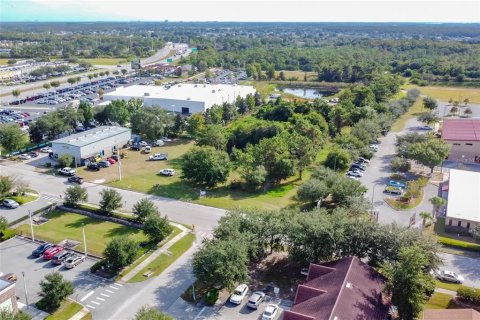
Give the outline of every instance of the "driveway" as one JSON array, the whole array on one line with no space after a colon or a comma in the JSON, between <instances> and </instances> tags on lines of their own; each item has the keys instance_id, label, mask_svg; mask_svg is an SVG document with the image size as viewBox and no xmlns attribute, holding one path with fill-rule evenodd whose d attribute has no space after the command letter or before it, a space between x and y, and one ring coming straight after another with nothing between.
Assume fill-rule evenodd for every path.
<instances>
[{"instance_id":1,"label":"driveway","mask_svg":"<svg viewBox=\"0 0 480 320\"><path fill-rule=\"evenodd\" d=\"M417 214L416 219L417 224L421 224L421 220L418 215L421 211L432 212L433 208L428 199L437 195L438 187L429 183L424 190L425 194L422 202L419 206L407 211L398 211L393 209L384 201L385 195L383 192L392 172L389 164L395 155L395 147L396 137L405 133L418 131L425 132L418 129L422 124L414 118L408 121L404 129L398 133L390 132L384 137L380 139L380 146L378 151L372 159L363 176L360 181L369 189L365 195L371 202L373 196L373 205L375 210L379 211L379 222L385 224L393 223L394 222L408 227L411 215Z\"/></svg>"},{"instance_id":2,"label":"driveway","mask_svg":"<svg viewBox=\"0 0 480 320\"><path fill-rule=\"evenodd\" d=\"M457 255L443 253L439 253L439 255L443 260L443 265L441 268L452 271L461 275L464 276L465 280L464 284L471 287L480 288L480 270L479 259L475 258Z\"/></svg>"},{"instance_id":3,"label":"driveway","mask_svg":"<svg viewBox=\"0 0 480 320\"><path fill-rule=\"evenodd\" d=\"M252 309L247 307L248 298L251 294L250 292L249 294L240 305L235 305L227 301L218 311L213 308L209 308L204 310L201 315L195 319L202 320L221 320L225 319L238 320L254 320L261 319L262 314L265 309L267 305L271 303L279 305L279 301L272 297L266 297L265 301L261 302L257 310ZM281 307L274 320L280 319L283 311Z\"/></svg>"}]
</instances>

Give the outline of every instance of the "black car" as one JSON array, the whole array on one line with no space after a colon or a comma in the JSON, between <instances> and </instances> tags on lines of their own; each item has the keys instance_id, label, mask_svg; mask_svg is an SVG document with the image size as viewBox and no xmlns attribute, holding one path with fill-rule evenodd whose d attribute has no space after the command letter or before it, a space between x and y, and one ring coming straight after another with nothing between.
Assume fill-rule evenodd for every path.
<instances>
[{"instance_id":1,"label":"black car","mask_svg":"<svg viewBox=\"0 0 480 320\"><path fill-rule=\"evenodd\" d=\"M142 147L140 146L142 145L136 144L135 144L131 146L131 150L136 151L140 151Z\"/></svg>"},{"instance_id":2,"label":"black car","mask_svg":"<svg viewBox=\"0 0 480 320\"><path fill-rule=\"evenodd\" d=\"M45 243L41 245L36 249L32 252L32 256L35 257L39 257L48 249L54 245L50 243Z\"/></svg>"},{"instance_id":3,"label":"black car","mask_svg":"<svg viewBox=\"0 0 480 320\"><path fill-rule=\"evenodd\" d=\"M91 163L87 165L87 169L95 171L99 171L101 167L96 163Z\"/></svg>"},{"instance_id":4,"label":"black car","mask_svg":"<svg viewBox=\"0 0 480 320\"><path fill-rule=\"evenodd\" d=\"M364 166L360 166L356 164L354 164L350 167L349 171L352 171L356 169L362 171L362 172L365 171L365 167Z\"/></svg>"},{"instance_id":5,"label":"black car","mask_svg":"<svg viewBox=\"0 0 480 320\"><path fill-rule=\"evenodd\" d=\"M121 158L117 155L112 155L111 158L118 162L120 159Z\"/></svg>"},{"instance_id":6,"label":"black car","mask_svg":"<svg viewBox=\"0 0 480 320\"><path fill-rule=\"evenodd\" d=\"M84 178L77 176L72 176L68 178L68 182L71 182L81 184L84 182Z\"/></svg>"},{"instance_id":7,"label":"black car","mask_svg":"<svg viewBox=\"0 0 480 320\"><path fill-rule=\"evenodd\" d=\"M27 154L29 155L33 158L38 157L39 155L39 153L35 151L32 151Z\"/></svg>"}]
</instances>

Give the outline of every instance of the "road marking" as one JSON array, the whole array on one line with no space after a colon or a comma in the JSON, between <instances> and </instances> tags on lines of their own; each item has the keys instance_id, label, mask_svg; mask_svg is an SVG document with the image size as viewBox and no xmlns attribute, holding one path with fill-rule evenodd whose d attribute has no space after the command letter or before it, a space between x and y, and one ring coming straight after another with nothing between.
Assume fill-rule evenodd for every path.
<instances>
[{"instance_id":1,"label":"road marking","mask_svg":"<svg viewBox=\"0 0 480 320\"><path fill-rule=\"evenodd\" d=\"M201 310L194 319L195 320L196 320L201 316L204 311L205 311L206 307L203 307Z\"/></svg>"},{"instance_id":2,"label":"road marking","mask_svg":"<svg viewBox=\"0 0 480 320\"><path fill-rule=\"evenodd\" d=\"M91 290L93 291L91 291L80 300L80 302L82 302L92 295L95 291Z\"/></svg>"},{"instance_id":3,"label":"road marking","mask_svg":"<svg viewBox=\"0 0 480 320\"><path fill-rule=\"evenodd\" d=\"M93 303L97 305L100 305L100 303L92 300L91 303Z\"/></svg>"},{"instance_id":4,"label":"road marking","mask_svg":"<svg viewBox=\"0 0 480 320\"><path fill-rule=\"evenodd\" d=\"M123 286L123 285L119 283L118 283L113 284L121 287Z\"/></svg>"},{"instance_id":5,"label":"road marking","mask_svg":"<svg viewBox=\"0 0 480 320\"><path fill-rule=\"evenodd\" d=\"M95 298L101 301L105 301L105 299L98 297Z\"/></svg>"},{"instance_id":6,"label":"road marking","mask_svg":"<svg viewBox=\"0 0 480 320\"><path fill-rule=\"evenodd\" d=\"M108 286L111 288L115 290L119 290L120 289L112 286Z\"/></svg>"},{"instance_id":7,"label":"road marking","mask_svg":"<svg viewBox=\"0 0 480 320\"><path fill-rule=\"evenodd\" d=\"M102 293L101 294L101 295L107 297L111 297L109 295Z\"/></svg>"},{"instance_id":8,"label":"road marking","mask_svg":"<svg viewBox=\"0 0 480 320\"><path fill-rule=\"evenodd\" d=\"M86 307L91 309L95 309L95 307L88 305L86 305Z\"/></svg>"},{"instance_id":9,"label":"road marking","mask_svg":"<svg viewBox=\"0 0 480 320\"><path fill-rule=\"evenodd\" d=\"M105 291L110 293L112 294L115 292L113 291L106 289L105 290Z\"/></svg>"}]
</instances>

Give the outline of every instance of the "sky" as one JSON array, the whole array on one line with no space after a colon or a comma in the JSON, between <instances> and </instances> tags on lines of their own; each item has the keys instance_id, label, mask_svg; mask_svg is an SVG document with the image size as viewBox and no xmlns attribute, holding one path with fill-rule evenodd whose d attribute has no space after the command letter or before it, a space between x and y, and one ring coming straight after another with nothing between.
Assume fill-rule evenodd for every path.
<instances>
[{"instance_id":1,"label":"sky","mask_svg":"<svg viewBox=\"0 0 480 320\"><path fill-rule=\"evenodd\" d=\"M187 0L32 0L0 0L0 21L162 21L241 21L332 22L480 22L480 0L461 0L457 1L447 0L376 0L372 1L354 0L229 0L217 1Z\"/></svg>"}]
</instances>

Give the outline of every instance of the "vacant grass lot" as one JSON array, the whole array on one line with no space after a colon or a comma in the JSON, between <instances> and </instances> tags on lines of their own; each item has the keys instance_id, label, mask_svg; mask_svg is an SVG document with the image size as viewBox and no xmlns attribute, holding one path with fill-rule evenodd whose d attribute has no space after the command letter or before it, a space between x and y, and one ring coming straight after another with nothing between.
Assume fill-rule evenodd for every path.
<instances>
[{"instance_id":1,"label":"vacant grass lot","mask_svg":"<svg viewBox=\"0 0 480 320\"><path fill-rule=\"evenodd\" d=\"M417 100L407 112L398 118L392 126L391 129L392 132L399 132L403 130L407 122L407 121L416 116L423 111L423 105L422 100L423 99L419 98Z\"/></svg>"},{"instance_id":2,"label":"vacant grass lot","mask_svg":"<svg viewBox=\"0 0 480 320\"><path fill-rule=\"evenodd\" d=\"M94 65L114 65L127 63L127 60L119 58L88 58L84 59L81 59L81 61L89 62L90 63Z\"/></svg>"},{"instance_id":3,"label":"vacant grass lot","mask_svg":"<svg viewBox=\"0 0 480 320\"><path fill-rule=\"evenodd\" d=\"M83 306L71 300L67 299L67 300L63 302L58 310L54 313L45 318L45 320L68 320L81 310L83 309Z\"/></svg>"},{"instance_id":4,"label":"vacant grass lot","mask_svg":"<svg viewBox=\"0 0 480 320\"><path fill-rule=\"evenodd\" d=\"M87 250L91 253L102 256L107 244L113 237L126 235L139 242L148 240L141 230L125 226L110 222L98 220L78 214L59 211L54 211L46 216L50 220L39 226L34 226L34 234L39 238L54 243L58 243L65 239L75 240L80 242L76 249L83 251L83 247L82 224L85 225L85 231L87 246ZM17 228L17 232L26 235L30 235L30 226L26 224Z\"/></svg>"},{"instance_id":5,"label":"vacant grass lot","mask_svg":"<svg viewBox=\"0 0 480 320\"><path fill-rule=\"evenodd\" d=\"M0 65L7 65L7 63L9 59L10 58L0 58Z\"/></svg>"},{"instance_id":6,"label":"vacant grass lot","mask_svg":"<svg viewBox=\"0 0 480 320\"><path fill-rule=\"evenodd\" d=\"M452 296L447 294L436 292L435 292L427 303L426 305L425 303L424 309L447 309L449 305L450 300L454 297Z\"/></svg>"},{"instance_id":7,"label":"vacant grass lot","mask_svg":"<svg viewBox=\"0 0 480 320\"><path fill-rule=\"evenodd\" d=\"M290 78L297 78L297 81L304 81L305 79L305 72L300 70L292 71L282 70L284 71L276 71L275 73L275 77L279 79L280 73L280 72L284 72L285 78L287 80ZM317 79L317 75L319 75L315 72L306 72L307 77L306 81L316 81Z\"/></svg>"},{"instance_id":8,"label":"vacant grass lot","mask_svg":"<svg viewBox=\"0 0 480 320\"><path fill-rule=\"evenodd\" d=\"M430 96L441 101L447 102L451 99L456 100L462 102L468 97L470 103L480 103L480 88L474 88L452 87L429 86L423 87L409 86L409 88L416 88L420 90L423 95Z\"/></svg>"}]
</instances>

